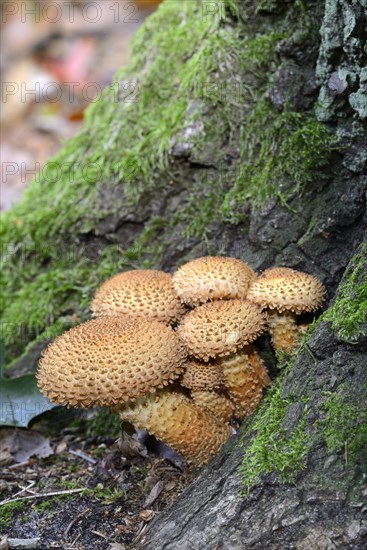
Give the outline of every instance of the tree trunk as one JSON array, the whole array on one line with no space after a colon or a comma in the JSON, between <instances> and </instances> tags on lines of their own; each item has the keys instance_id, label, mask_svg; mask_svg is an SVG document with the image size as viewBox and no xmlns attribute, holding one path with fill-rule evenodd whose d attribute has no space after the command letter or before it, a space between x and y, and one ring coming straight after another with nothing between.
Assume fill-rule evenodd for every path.
<instances>
[{"instance_id":1,"label":"tree trunk","mask_svg":"<svg viewBox=\"0 0 367 550\"><path fill-rule=\"evenodd\" d=\"M236 0L192 2L167 0L136 35L131 63L97 104L89 109L84 131L70 142L4 220L4 300L3 330L10 360L17 361L26 346L33 359L36 340L47 340L76 321L88 318L88 301L101 280L119 271L139 267L161 268L171 271L189 259L211 253L241 257L258 271L277 264L292 267L317 275L327 286L329 307L348 262L353 258L335 302L320 319L298 357L279 375L261 409L241 430L246 438L234 437L193 484L145 533L144 548L354 548L362 548L367 529L363 519L362 443L365 431L366 371L366 254L367 82L366 63L367 8L365 0L268 1Z\"/></svg>"}]
</instances>

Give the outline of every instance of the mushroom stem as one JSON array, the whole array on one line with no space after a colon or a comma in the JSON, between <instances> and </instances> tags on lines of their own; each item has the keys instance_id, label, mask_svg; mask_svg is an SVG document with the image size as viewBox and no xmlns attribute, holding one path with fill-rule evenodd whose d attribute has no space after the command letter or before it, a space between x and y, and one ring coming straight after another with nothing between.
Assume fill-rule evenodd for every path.
<instances>
[{"instance_id":1,"label":"mushroom stem","mask_svg":"<svg viewBox=\"0 0 367 550\"><path fill-rule=\"evenodd\" d=\"M288 310L281 313L275 309L267 310L268 318L268 325L274 350L278 352L282 351L288 354L295 350L294 344L297 338L299 331L296 315Z\"/></svg>"},{"instance_id":2,"label":"mushroom stem","mask_svg":"<svg viewBox=\"0 0 367 550\"><path fill-rule=\"evenodd\" d=\"M235 414L240 418L251 414L256 408L262 398L264 388L270 384L270 380L262 360L256 350L252 345L248 345L244 349L237 353L225 358L221 358L219 361L223 369L224 379L224 383L231 401L235 403Z\"/></svg>"},{"instance_id":3,"label":"mushroom stem","mask_svg":"<svg viewBox=\"0 0 367 550\"><path fill-rule=\"evenodd\" d=\"M120 414L121 419L131 422L136 428L145 429L150 433L169 445L183 456L190 462L200 465L205 463L220 450L220 448L232 433L231 427L222 424L213 416L193 403L187 396L171 391L161 390L115 408Z\"/></svg>"}]
</instances>

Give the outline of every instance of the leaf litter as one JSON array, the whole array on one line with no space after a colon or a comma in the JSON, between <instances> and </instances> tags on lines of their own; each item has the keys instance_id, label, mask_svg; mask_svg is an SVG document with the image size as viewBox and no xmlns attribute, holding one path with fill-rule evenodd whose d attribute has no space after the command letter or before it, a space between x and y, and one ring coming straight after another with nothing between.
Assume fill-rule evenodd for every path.
<instances>
[{"instance_id":1,"label":"leaf litter","mask_svg":"<svg viewBox=\"0 0 367 550\"><path fill-rule=\"evenodd\" d=\"M136 548L137 543L151 521L164 509L169 506L194 478L195 470L188 470L185 462L173 451L144 432L131 435L124 431L118 441L107 433L103 436L88 437L86 422L74 422L90 412L80 411L74 414L74 420L69 418L70 425L65 426L57 432L58 415L62 416L62 409L55 409L42 415L48 419L36 424L37 429L2 428L8 437L0 437L0 448L17 449L16 453L9 452L1 467L0 480L0 531L6 540L17 539L37 540L36 548L48 550L54 548L80 550L101 549L115 550ZM17 463L16 457L23 460Z\"/></svg>"}]
</instances>

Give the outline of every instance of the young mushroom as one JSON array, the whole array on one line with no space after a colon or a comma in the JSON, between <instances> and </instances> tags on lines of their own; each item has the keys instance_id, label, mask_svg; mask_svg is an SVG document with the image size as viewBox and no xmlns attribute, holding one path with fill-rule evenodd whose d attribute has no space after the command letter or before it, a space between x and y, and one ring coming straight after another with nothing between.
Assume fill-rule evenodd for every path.
<instances>
[{"instance_id":1,"label":"young mushroom","mask_svg":"<svg viewBox=\"0 0 367 550\"><path fill-rule=\"evenodd\" d=\"M174 289L171 275L162 271L154 270L134 270L118 274L104 282L96 292L91 304L91 310L94 317L109 315L117 315L156 320L169 324L175 322L184 314L185 310Z\"/></svg>"},{"instance_id":2,"label":"young mushroom","mask_svg":"<svg viewBox=\"0 0 367 550\"><path fill-rule=\"evenodd\" d=\"M251 283L248 294L248 299L262 307L266 308L269 328L274 348L277 352L282 351L290 354L295 348L295 340L299 333L296 315L306 312L312 312L318 309L323 303L325 294L325 288L317 278L311 275L288 268L279 267L266 270L264 274Z\"/></svg>"},{"instance_id":3,"label":"young mushroom","mask_svg":"<svg viewBox=\"0 0 367 550\"><path fill-rule=\"evenodd\" d=\"M153 434L171 444L173 448L183 453L187 452L186 457L199 463L209 459L212 453L217 451L230 433L210 415L197 409L189 400L185 401L184 396L173 397L169 390L162 389L157 393L159 405L155 405L156 401L151 392L168 385L183 372L187 351L173 329L160 322L112 316L98 318L80 325L59 336L46 350L41 359L37 375L39 388L53 402L68 406L109 406L119 409L128 401L127 410L137 407L142 411L145 423L141 419L141 414L137 422L137 427L147 429L151 428ZM161 428L155 416L150 418L149 411L159 410L160 418L170 419ZM190 428L187 433L183 430L187 423L185 419L189 419Z\"/></svg>"},{"instance_id":4,"label":"young mushroom","mask_svg":"<svg viewBox=\"0 0 367 550\"><path fill-rule=\"evenodd\" d=\"M186 369L181 379L180 384L184 387L190 389L191 398L195 404L207 410L216 417L224 422L229 422L235 407L228 398L220 394L216 391L223 386L223 371L221 367L214 363L204 363L194 360L190 360L186 365Z\"/></svg>"},{"instance_id":5,"label":"young mushroom","mask_svg":"<svg viewBox=\"0 0 367 550\"><path fill-rule=\"evenodd\" d=\"M235 352L242 347L256 339L265 329L266 319L257 305L245 300L235 299L231 300L217 301L201 305L184 316L177 330L178 334L188 349L190 354L201 360L207 361L211 358L228 355Z\"/></svg>"},{"instance_id":6,"label":"young mushroom","mask_svg":"<svg viewBox=\"0 0 367 550\"><path fill-rule=\"evenodd\" d=\"M256 278L256 274L251 267L239 259L228 257L218 257L208 256L195 259L185 264L174 273L173 278L173 284L176 291L183 303L191 306L195 306L209 301L225 299L245 298L250 282Z\"/></svg>"}]
</instances>

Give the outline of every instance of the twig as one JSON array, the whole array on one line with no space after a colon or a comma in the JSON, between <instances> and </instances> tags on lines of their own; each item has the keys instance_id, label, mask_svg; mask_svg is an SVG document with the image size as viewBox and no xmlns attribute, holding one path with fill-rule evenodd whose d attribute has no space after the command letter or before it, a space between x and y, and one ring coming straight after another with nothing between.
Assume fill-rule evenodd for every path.
<instances>
[{"instance_id":1,"label":"twig","mask_svg":"<svg viewBox=\"0 0 367 550\"><path fill-rule=\"evenodd\" d=\"M143 535L148 527L149 524L144 522L143 521L137 533L132 542L135 544L140 541ZM143 545L145 545L144 542L143 540Z\"/></svg>"},{"instance_id":2,"label":"twig","mask_svg":"<svg viewBox=\"0 0 367 550\"><path fill-rule=\"evenodd\" d=\"M30 460L28 458L28 460L18 463L11 465L7 468L10 470L14 470L20 468L24 466L28 466L30 464Z\"/></svg>"},{"instance_id":3,"label":"twig","mask_svg":"<svg viewBox=\"0 0 367 550\"><path fill-rule=\"evenodd\" d=\"M30 488L34 486L36 482L35 481L31 481L28 486L28 487L23 488L12 496L15 497L23 493L23 492L27 492L31 489Z\"/></svg>"},{"instance_id":4,"label":"twig","mask_svg":"<svg viewBox=\"0 0 367 550\"><path fill-rule=\"evenodd\" d=\"M76 543L79 539L80 538L82 533L78 533L77 537L74 540L71 544L66 550L70 549L70 550L74 548Z\"/></svg>"},{"instance_id":5,"label":"twig","mask_svg":"<svg viewBox=\"0 0 367 550\"><path fill-rule=\"evenodd\" d=\"M76 522L83 516L89 512L90 512L91 508L87 508L75 517L70 523L66 529L64 533L64 536L67 536L70 531Z\"/></svg>"},{"instance_id":6,"label":"twig","mask_svg":"<svg viewBox=\"0 0 367 550\"><path fill-rule=\"evenodd\" d=\"M97 531L93 530L91 530L91 532L97 535L98 535L106 540L108 540L108 537L105 535Z\"/></svg>"},{"instance_id":7,"label":"twig","mask_svg":"<svg viewBox=\"0 0 367 550\"><path fill-rule=\"evenodd\" d=\"M52 496L56 496L69 494L78 493L82 492L86 490L84 487L80 489L65 490L63 491L52 492L41 494L36 494L28 496L21 497L9 499L0 502L0 506L3 505L13 502L27 499L42 498Z\"/></svg>"},{"instance_id":8,"label":"twig","mask_svg":"<svg viewBox=\"0 0 367 550\"><path fill-rule=\"evenodd\" d=\"M69 450L69 453L85 460L94 465L98 462L94 459L90 457L84 453L80 451Z\"/></svg>"}]
</instances>

